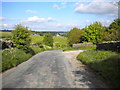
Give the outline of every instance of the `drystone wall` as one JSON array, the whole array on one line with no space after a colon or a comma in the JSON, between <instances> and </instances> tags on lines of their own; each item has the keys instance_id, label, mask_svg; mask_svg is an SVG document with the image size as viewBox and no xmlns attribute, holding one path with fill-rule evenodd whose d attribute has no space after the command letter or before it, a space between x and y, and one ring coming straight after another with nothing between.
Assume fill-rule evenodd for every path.
<instances>
[{"instance_id":1,"label":"drystone wall","mask_svg":"<svg viewBox=\"0 0 120 90\"><path fill-rule=\"evenodd\" d=\"M120 52L120 41L109 41L111 42L106 42L98 43L97 46L97 50L106 50L113 51Z\"/></svg>"},{"instance_id":2,"label":"drystone wall","mask_svg":"<svg viewBox=\"0 0 120 90\"><path fill-rule=\"evenodd\" d=\"M13 42L9 40L9 41L4 40L0 39L0 49L3 49L13 47Z\"/></svg>"},{"instance_id":3,"label":"drystone wall","mask_svg":"<svg viewBox=\"0 0 120 90\"><path fill-rule=\"evenodd\" d=\"M86 46L93 46L93 43L79 43L78 44L74 44L71 46L75 47Z\"/></svg>"}]
</instances>

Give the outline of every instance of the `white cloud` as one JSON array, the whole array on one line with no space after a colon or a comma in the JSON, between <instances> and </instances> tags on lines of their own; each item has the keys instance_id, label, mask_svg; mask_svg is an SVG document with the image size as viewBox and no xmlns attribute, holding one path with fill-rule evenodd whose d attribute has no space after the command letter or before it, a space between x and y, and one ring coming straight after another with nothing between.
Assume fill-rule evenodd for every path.
<instances>
[{"instance_id":1,"label":"white cloud","mask_svg":"<svg viewBox=\"0 0 120 90\"><path fill-rule=\"evenodd\" d=\"M4 17L0 17L0 21L4 21L6 19Z\"/></svg>"},{"instance_id":2,"label":"white cloud","mask_svg":"<svg viewBox=\"0 0 120 90\"><path fill-rule=\"evenodd\" d=\"M37 13L36 11L28 9L29 10L25 10L25 12L34 14Z\"/></svg>"},{"instance_id":3,"label":"white cloud","mask_svg":"<svg viewBox=\"0 0 120 90\"><path fill-rule=\"evenodd\" d=\"M85 20L85 22L90 23L92 21L88 20Z\"/></svg>"},{"instance_id":4,"label":"white cloud","mask_svg":"<svg viewBox=\"0 0 120 90\"><path fill-rule=\"evenodd\" d=\"M13 29L14 25L12 24L0 24L0 29Z\"/></svg>"},{"instance_id":5,"label":"white cloud","mask_svg":"<svg viewBox=\"0 0 120 90\"><path fill-rule=\"evenodd\" d=\"M62 2L58 5L59 4L54 4L53 7L58 9L65 8L66 8L67 4L67 2Z\"/></svg>"},{"instance_id":6,"label":"white cloud","mask_svg":"<svg viewBox=\"0 0 120 90\"><path fill-rule=\"evenodd\" d=\"M20 20L20 18L12 18L0 17L0 21L7 21L16 20Z\"/></svg>"},{"instance_id":7,"label":"white cloud","mask_svg":"<svg viewBox=\"0 0 120 90\"><path fill-rule=\"evenodd\" d=\"M62 2L61 5L66 5L68 3L66 2Z\"/></svg>"},{"instance_id":8,"label":"white cloud","mask_svg":"<svg viewBox=\"0 0 120 90\"><path fill-rule=\"evenodd\" d=\"M114 20L108 20L102 19L98 21L100 22L107 25L111 24L113 21Z\"/></svg>"},{"instance_id":9,"label":"white cloud","mask_svg":"<svg viewBox=\"0 0 120 90\"><path fill-rule=\"evenodd\" d=\"M56 4L53 5L54 8L58 8L59 6Z\"/></svg>"},{"instance_id":10,"label":"white cloud","mask_svg":"<svg viewBox=\"0 0 120 90\"><path fill-rule=\"evenodd\" d=\"M55 19L51 17L46 18L42 18L37 16L32 16L34 17L29 17L25 20L21 21L24 22L35 22L42 23L52 21L56 20Z\"/></svg>"},{"instance_id":11,"label":"white cloud","mask_svg":"<svg viewBox=\"0 0 120 90\"><path fill-rule=\"evenodd\" d=\"M76 24L67 24L66 27L72 27L73 28L79 26Z\"/></svg>"},{"instance_id":12,"label":"white cloud","mask_svg":"<svg viewBox=\"0 0 120 90\"><path fill-rule=\"evenodd\" d=\"M95 0L91 1L92 2L85 4L87 3L82 4L84 3L76 3L75 12L81 13L82 15L82 13L87 14L91 14L102 15L113 16L117 16L118 14L117 15L118 11L118 7L116 6L111 2L106 2L102 0Z\"/></svg>"},{"instance_id":13,"label":"white cloud","mask_svg":"<svg viewBox=\"0 0 120 90\"><path fill-rule=\"evenodd\" d=\"M56 27L60 28L64 26L62 24L58 24L57 23Z\"/></svg>"},{"instance_id":14,"label":"white cloud","mask_svg":"<svg viewBox=\"0 0 120 90\"><path fill-rule=\"evenodd\" d=\"M103 19L99 19L101 20L96 20L99 22L103 24L103 25L107 25L107 26L111 24L113 21L114 20ZM90 24L95 22L96 21L89 20L85 20L86 23Z\"/></svg>"}]
</instances>

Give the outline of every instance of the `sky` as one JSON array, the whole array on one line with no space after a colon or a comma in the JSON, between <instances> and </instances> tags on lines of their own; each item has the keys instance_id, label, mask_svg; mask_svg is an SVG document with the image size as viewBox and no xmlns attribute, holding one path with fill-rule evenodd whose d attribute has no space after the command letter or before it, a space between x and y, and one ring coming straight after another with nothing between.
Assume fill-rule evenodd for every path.
<instances>
[{"instance_id":1,"label":"sky","mask_svg":"<svg viewBox=\"0 0 120 90\"><path fill-rule=\"evenodd\" d=\"M7 0L3 1L2 2L2 14L0 17L0 21L3 23L0 23L0 29L14 29L14 25L19 24L26 26L30 27L28 28L34 31L68 31L73 28L75 27L80 28L80 29L97 21L101 22L103 25L108 26L114 19L118 18L118 8L116 3L115 0L106 1L102 0L90 0L86 2L85 0L75 0L74 2L72 1L64 1L62 0L58 2L55 0L48 0L43 2L39 0L30 0L26 2L19 1L19 0L16 3L15 0L10 0L12 1ZM54 2L55 1L57 2Z\"/></svg>"}]
</instances>

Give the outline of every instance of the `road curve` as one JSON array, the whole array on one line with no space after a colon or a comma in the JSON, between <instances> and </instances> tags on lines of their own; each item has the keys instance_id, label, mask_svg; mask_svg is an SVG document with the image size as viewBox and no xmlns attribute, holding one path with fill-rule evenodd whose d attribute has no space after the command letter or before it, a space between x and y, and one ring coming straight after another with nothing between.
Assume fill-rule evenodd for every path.
<instances>
[{"instance_id":1,"label":"road curve","mask_svg":"<svg viewBox=\"0 0 120 90\"><path fill-rule=\"evenodd\" d=\"M69 72L67 64L66 59L62 53L62 50L56 50L52 51L46 51L38 54L34 56L30 59L27 61L21 64L9 71L4 73L2 76L2 84L3 88L48 88L52 87L56 88L63 87L72 87L71 79L70 81L68 77L68 76L70 77L68 72Z\"/></svg>"},{"instance_id":2,"label":"road curve","mask_svg":"<svg viewBox=\"0 0 120 90\"><path fill-rule=\"evenodd\" d=\"M73 59L70 57L66 57L72 54L73 55L75 54L69 53L63 53L63 51L61 50L54 50L52 51L46 51L38 54L29 59L28 61L24 62L16 67L7 71L2 74L2 88L84 88L89 87L87 88L96 87L102 88L101 87L105 88L103 87L105 86L101 86L101 83L97 82L96 84L95 79L89 79L92 77L86 77L89 76L89 71L88 74L85 73L86 71L81 70L79 73L79 76L80 77L76 76L77 74L74 75L75 71L73 68L74 66L75 68L75 64L68 59ZM86 83L91 81L91 80L95 81L93 82L95 83L87 84ZM88 79L84 79L84 83L83 80L83 76L84 76ZM76 84L76 80L81 80L78 82ZM76 56L78 54L77 52ZM81 83L82 82L82 85ZM81 84L78 84L79 83Z\"/></svg>"}]
</instances>

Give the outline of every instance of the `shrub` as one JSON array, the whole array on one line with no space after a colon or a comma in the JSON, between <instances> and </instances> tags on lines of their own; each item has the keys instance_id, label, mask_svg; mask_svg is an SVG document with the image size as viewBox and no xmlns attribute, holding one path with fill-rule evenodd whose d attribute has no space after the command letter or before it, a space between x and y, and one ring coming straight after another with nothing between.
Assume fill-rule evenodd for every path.
<instances>
[{"instance_id":1,"label":"shrub","mask_svg":"<svg viewBox=\"0 0 120 90\"><path fill-rule=\"evenodd\" d=\"M50 33L46 33L44 37L43 43L48 46L53 47L53 41L54 43L53 38L53 37Z\"/></svg>"},{"instance_id":2,"label":"shrub","mask_svg":"<svg viewBox=\"0 0 120 90\"><path fill-rule=\"evenodd\" d=\"M86 41L87 42L91 42L95 44L103 41L104 32L106 29L106 27L102 26L103 25L99 22L96 22L90 25L85 28L83 28L84 32L82 37L82 41L85 42Z\"/></svg>"},{"instance_id":3,"label":"shrub","mask_svg":"<svg viewBox=\"0 0 120 90\"><path fill-rule=\"evenodd\" d=\"M2 71L4 71L12 67L16 66L21 63L29 59L32 55L31 54L27 54L22 50L16 48L12 48L10 49L6 49L2 51Z\"/></svg>"},{"instance_id":4,"label":"shrub","mask_svg":"<svg viewBox=\"0 0 120 90\"><path fill-rule=\"evenodd\" d=\"M71 29L68 33L68 37L69 45L71 46L73 44L79 43L81 40L82 35L83 31L81 31L81 30L77 28L75 28Z\"/></svg>"},{"instance_id":5,"label":"shrub","mask_svg":"<svg viewBox=\"0 0 120 90\"><path fill-rule=\"evenodd\" d=\"M39 53L45 50L43 49L45 48L40 48L39 46L31 46L31 47L35 54Z\"/></svg>"},{"instance_id":6,"label":"shrub","mask_svg":"<svg viewBox=\"0 0 120 90\"><path fill-rule=\"evenodd\" d=\"M29 35L30 37L30 30L29 32L28 27L25 27L20 24L19 24L15 26L15 30L12 31L13 35L13 40L15 44L15 46L19 49L27 50L29 48L30 42L31 41Z\"/></svg>"}]
</instances>

